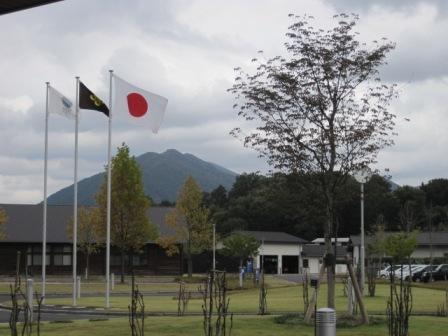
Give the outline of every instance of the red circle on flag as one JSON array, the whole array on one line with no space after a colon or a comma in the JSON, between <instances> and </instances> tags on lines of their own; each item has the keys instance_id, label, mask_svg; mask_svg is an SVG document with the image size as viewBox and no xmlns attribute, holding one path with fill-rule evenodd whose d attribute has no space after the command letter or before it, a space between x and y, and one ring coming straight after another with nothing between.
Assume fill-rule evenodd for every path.
<instances>
[{"instance_id":1,"label":"red circle on flag","mask_svg":"<svg viewBox=\"0 0 448 336\"><path fill-rule=\"evenodd\" d=\"M127 100L128 104L129 112L133 117L141 117L145 115L147 113L148 109L148 103L145 98L141 94L133 92L127 95Z\"/></svg>"}]
</instances>

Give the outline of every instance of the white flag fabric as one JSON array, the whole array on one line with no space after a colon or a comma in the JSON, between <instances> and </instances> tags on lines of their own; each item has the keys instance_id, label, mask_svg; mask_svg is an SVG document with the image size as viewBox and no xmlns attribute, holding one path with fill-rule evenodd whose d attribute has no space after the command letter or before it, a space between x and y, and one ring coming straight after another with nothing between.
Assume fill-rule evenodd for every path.
<instances>
[{"instance_id":1,"label":"white flag fabric","mask_svg":"<svg viewBox=\"0 0 448 336\"><path fill-rule=\"evenodd\" d=\"M48 95L48 107L49 113L55 113L70 119L76 119L76 113L73 107L74 107L73 103L67 98L55 89L49 85L48 90L49 90Z\"/></svg>"},{"instance_id":2,"label":"white flag fabric","mask_svg":"<svg viewBox=\"0 0 448 336\"><path fill-rule=\"evenodd\" d=\"M149 127L153 133L157 133L164 118L166 108L168 101L166 98L150 92L146 91L131 84L115 75L113 75L113 96L112 111L113 117L124 118L129 121L133 121L136 124L143 126Z\"/></svg>"}]
</instances>

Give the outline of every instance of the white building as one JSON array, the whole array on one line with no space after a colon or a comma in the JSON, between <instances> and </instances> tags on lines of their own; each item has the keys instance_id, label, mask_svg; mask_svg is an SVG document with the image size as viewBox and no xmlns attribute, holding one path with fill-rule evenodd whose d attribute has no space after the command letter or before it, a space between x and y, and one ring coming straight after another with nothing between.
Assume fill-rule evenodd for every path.
<instances>
[{"instance_id":1,"label":"white building","mask_svg":"<svg viewBox=\"0 0 448 336\"><path fill-rule=\"evenodd\" d=\"M303 245L307 243L307 241L303 239L284 232L260 231L240 231L240 232L254 236L261 244L254 262L254 267L259 268L263 267L265 274L296 274L302 272L302 263L301 256Z\"/></svg>"},{"instance_id":2,"label":"white building","mask_svg":"<svg viewBox=\"0 0 448 336\"><path fill-rule=\"evenodd\" d=\"M307 244L303 246L302 256L303 262L303 267L307 269L309 273L314 274L318 274L323 261L325 253L325 248L324 244ZM347 253L347 248L338 244L336 249L337 251L337 258L342 260L346 257ZM336 264L335 269L335 274L345 274L347 271L347 266L344 264Z\"/></svg>"},{"instance_id":3,"label":"white building","mask_svg":"<svg viewBox=\"0 0 448 336\"><path fill-rule=\"evenodd\" d=\"M342 238L337 237L339 238L331 238L331 241L333 245L336 243L338 247L339 246L347 246L350 241L350 238L346 237L340 237ZM316 238L310 243L320 245L325 245L325 238Z\"/></svg>"}]
</instances>

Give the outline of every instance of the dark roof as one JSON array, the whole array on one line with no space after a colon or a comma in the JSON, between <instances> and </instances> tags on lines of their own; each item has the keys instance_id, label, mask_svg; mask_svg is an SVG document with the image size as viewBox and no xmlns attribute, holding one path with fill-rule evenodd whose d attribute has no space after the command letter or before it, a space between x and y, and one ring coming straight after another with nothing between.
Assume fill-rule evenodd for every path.
<instances>
[{"instance_id":1,"label":"dark roof","mask_svg":"<svg viewBox=\"0 0 448 336\"><path fill-rule=\"evenodd\" d=\"M434 231L431 236L430 232L422 232L418 233L417 237L417 241L418 245L423 246L431 244L431 239L433 245L448 245L448 231L436 231ZM356 246L360 245L360 235L354 235L350 237L353 245ZM367 245L372 240L372 236L366 236L365 240ZM395 232L385 232L385 235L389 235Z\"/></svg>"},{"instance_id":2,"label":"dark roof","mask_svg":"<svg viewBox=\"0 0 448 336\"><path fill-rule=\"evenodd\" d=\"M43 205L37 205L9 204L7 205L0 205L6 212L8 219L6 223L6 242L42 242ZM66 227L69 220L73 214L73 207L69 206L49 206L47 210L47 243L64 242L69 242L66 233Z\"/></svg>"},{"instance_id":3,"label":"dark roof","mask_svg":"<svg viewBox=\"0 0 448 336\"><path fill-rule=\"evenodd\" d=\"M350 238L351 241L353 246L357 246L361 245L360 236L361 235L351 235ZM371 242L372 237L368 236L365 236L365 243L367 244Z\"/></svg>"},{"instance_id":4,"label":"dark roof","mask_svg":"<svg viewBox=\"0 0 448 336\"><path fill-rule=\"evenodd\" d=\"M420 232L417 237L418 244L421 245L430 245L432 240L432 245L448 245L448 231L439 231L435 232L431 232L433 233L431 235L430 232Z\"/></svg>"},{"instance_id":5,"label":"dark roof","mask_svg":"<svg viewBox=\"0 0 448 336\"><path fill-rule=\"evenodd\" d=\"M302 254L304 258L313 257L317 257L319 258L324 256L325 252L325 246L323 245L311 244L307 244L303 246ZM337 246L336 252L338 258L344 258L347 254L347 248L344 246Z\"/></svg>"},{"instance_id":6,"label":"dark roof","mask_svg":"<svg viewBox=\"0 0 448 336\"><path fill-rule=\"evenodd\" d=\"M0 15L6 14L18 11L35 7L60 1L62 0L2 0L0 3Z\"/></svg>"},{"instance_id":7,"label":"dark roof","mask_svg":"<svg viewBox=\"0 0 448 336\"><path fill-rule=\"evenodd\" d=\"M42 242L43 208L42 204L35 205L23 204L0 204L0 208L5 210L8 218L6 225L6 230L7 238L3 241L10 242ZM47 243L68 243L72 241L67 237L66 228L73 215L73 206L67 205L49 205L47 209ZM172 233L169 227L165 226L165 215L173 208L167 207L151 207L149 210L149 215L151 222L158 226L160 235Z\"/></svg>"},{"instance_id":8,"label":"dark roof","mask_svg":"<svg viewBox=\"0 0 448 336\"><path fill-rule=\"evenodd\" d=\"M261 242L261 241L274 243L293 243L304 244L309 242L303 239L284 232L262 231L237 231L239 232L252 235L253 236L258 240Z\"/></svg>"}]
</instances>

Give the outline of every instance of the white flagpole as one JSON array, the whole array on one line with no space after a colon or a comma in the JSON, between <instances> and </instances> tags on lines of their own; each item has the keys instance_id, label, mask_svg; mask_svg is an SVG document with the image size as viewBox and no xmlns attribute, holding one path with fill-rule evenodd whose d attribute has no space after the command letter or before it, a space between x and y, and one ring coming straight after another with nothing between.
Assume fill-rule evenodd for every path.
<instances>
[{"instance_id":1,"label":"white flagpole","mask_svg":"<svg viewBox=\"0 0 448 336\"><path fill-rule=\"evenodd\" d=\"M49 108L49 82L46 82L46 103L45 126L45 140L44 163L44 193L43 216L43 225L42 232L43 236L42 245L42 290L41 294L42 298L42 303L44 303L46 291L46 238L47 216L47 180L48 142L48 130Z\"/></svg>"},{"instance_id":2,"label":"white flagpole","mask_svg":"<svg viewBox=\"0 0 448 336\"><path fill-rule=\"evenodd\" d=\"M106 239L106 308L110 308L110 303L109 299L110 295L110 237L111 215L111 158L111 145L112 107L112 82L113 70L109 70L110 76L109 108L108 134L108 153L107 192L107 216Z\"/></svg>"},{"instance_id":3,"label":"white flagpole","mask_svg":"<svg viewBox=\"0 0 448 336\"><path fill-rule=\"evenodd\" d=\"M74 212L73 217L73 259L73 279L72 302L73 306L77 306L77 231L78 209L78 136L79 114L79 78L77 75L76 80L76 98L75 113L75 142L74 165L74 199L73 208Z\"/></svg>"}]
</instances>

